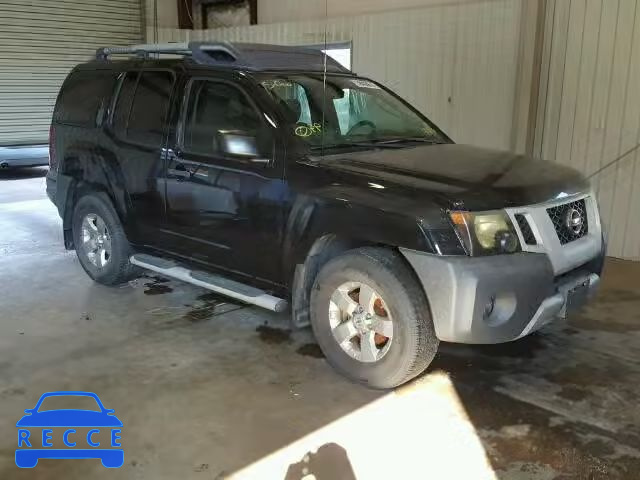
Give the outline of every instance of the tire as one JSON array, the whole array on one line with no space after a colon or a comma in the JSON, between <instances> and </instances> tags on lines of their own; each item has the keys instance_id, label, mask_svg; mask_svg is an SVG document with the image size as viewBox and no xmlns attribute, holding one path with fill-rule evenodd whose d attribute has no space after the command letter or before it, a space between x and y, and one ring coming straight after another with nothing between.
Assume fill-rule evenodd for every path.
<instances>
[{"instance_id":1,"label":"tire","mask_svg":"<svg viewBox=\"0 0 640 480\"><path fill-rule=\"evenodd\" d=\"M129 262L132 250L117 214L107 195L103 193L91 193L80 198L75 206L72 221L72 230L74 243L77 255L81 265L86 272L94 281L106 285L116 285L126 282L139 275L140 270ZM110 251L107 261L102 266L94 264L84 246L83 235L83 219L88 218L97 218L101 219L106 229L106 237L110 244Z\"/></svg>"},{"instance_id":2,"label":"tire","mask_svg":"<svg viewBox=\"0 0 640 480\"><path fill-rule=\"evenodd\" d=\"M372 388L385 389L396 387L412 379L424 371L434 358L440 341L436 337L426 296L421 286L399 253L383 248L367 247L349 251L331 260L322 267L315 281L311 294L311 324L316 338L328 362L337 370L350 379ZM337 339L335 325L343 326L350 322L366 330L367 326L355 321L356 316L336 314L336 302L332 302L332 298L339 290L348 291L351 286L359 284L369 286L374 292L373 298L381 298L384 305L382 312L383 318L392 322L391 337L385 341L383 336L375 335L375 360L364 361L353 356L364 358L363 337L354 338L341 344ZM350 297L360 291L362 287L349 293ZM357 305L363 300L357 293ZM380 339L383 346L378 348Z\"/></svg>"}]
</instances>

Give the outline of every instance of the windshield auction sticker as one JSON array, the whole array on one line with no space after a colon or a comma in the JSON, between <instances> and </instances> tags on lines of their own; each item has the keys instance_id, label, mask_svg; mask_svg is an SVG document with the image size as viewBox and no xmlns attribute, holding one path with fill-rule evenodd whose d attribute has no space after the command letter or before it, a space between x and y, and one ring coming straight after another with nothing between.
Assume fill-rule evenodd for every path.
<instances>
[{"instance_id":1,"label":"windshield auction sticker","mask_svg":"<svg viewBox=\"0 0 640 480\"><path fill-rule=\"evenodd\" d=\"M299 125L295 128L294 132L297 136L302 137L308 137L318 135L322 133L322 127L320 123L309 124Z\"/></svg>"},{"instance_id":2,"label":"windshield auction sticker","mask_svg":"<svg viewBox=\"0 0 640 480\"><path fill-rule=\"evenodd\" d=\"M354 85L360 88L379 89L380 89L380 87L374 83L370 81L361 79L354 79L350 82Z\"/></svg>"},{"instance_id":3,"label":"windshield auction sticker","mask_svg":"<svg viewBox=\"0 0 640 480\"><path fill-rule=\"evenodd\" d=\"M277 88L286 88L294 86L293 82L287 80L281 79L272 79L270 80L265 80L260 83L264 86L263 87L269 90Z\"/></svg>"}]
</instances>

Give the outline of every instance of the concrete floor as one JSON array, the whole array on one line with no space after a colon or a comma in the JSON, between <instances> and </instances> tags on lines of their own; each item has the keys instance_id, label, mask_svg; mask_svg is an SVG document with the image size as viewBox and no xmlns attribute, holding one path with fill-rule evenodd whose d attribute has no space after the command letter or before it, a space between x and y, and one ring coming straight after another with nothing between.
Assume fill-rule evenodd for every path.
<instances>
[{"instance_id":1,"label":"concrete floor","mask_svg":"<svg viewBox=\"0 0 640 480\"><path fill-rule=\"evenodd\" d=\"M428 372L416 381L391 393L366 390L341 378L326 364L308 332L287 332L287 318L230 302L197 288L149 275L116 289L99 286L87 278L72 252L63 251L58 215L44 194L44 169L0 173L0 283L3 292L0 302L0 479L70 479L103 478L167 479L264 478L292 479L445 478L559 479L639 478L640 464L640 265L611 259L607 264L603 288L597 301L567 323L559 322L522 341L495 346L444 345ZM103 468L98 460L42 460L34 470L18 469L13 462L18 433L15 424L25 408L32 408L42 393L55 390L95 391L123 422L124 467L115 471Z\"/></svg>"}]
</instances>

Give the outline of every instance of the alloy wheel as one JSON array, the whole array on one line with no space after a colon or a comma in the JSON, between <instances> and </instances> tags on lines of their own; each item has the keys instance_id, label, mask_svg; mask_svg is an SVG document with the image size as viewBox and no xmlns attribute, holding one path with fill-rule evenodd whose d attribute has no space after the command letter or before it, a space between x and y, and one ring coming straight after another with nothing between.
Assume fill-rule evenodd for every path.
<instances>
[{"instance_id":1,"label":"alloy wheel","mask_svg":"<svg viewBox=\"0 0 640 480\"><path fill-rule=\"evenodd\" d=\"M103 268L107 265L111 258L112 247L110 234L104 221L98 214L90 213L83 218L81 226L81 234L82 248L86 256L93 265L99 268Z\"/></svg>"},{"instance_id":2,"label":"alloy wheel","mask_svg":"<svg viewBox=\"0 0 640 480\"><path fill-rule=\"evenodd\" d=\"M362 362L369 363L377 362L384 357L390 348L394 333L393 320L385 302L381 295L370 286L361 282L347 282L338 287L331 296L329 304L329 320L333 336L344 352L354 359Z\"/></svg>"}]
</instances>

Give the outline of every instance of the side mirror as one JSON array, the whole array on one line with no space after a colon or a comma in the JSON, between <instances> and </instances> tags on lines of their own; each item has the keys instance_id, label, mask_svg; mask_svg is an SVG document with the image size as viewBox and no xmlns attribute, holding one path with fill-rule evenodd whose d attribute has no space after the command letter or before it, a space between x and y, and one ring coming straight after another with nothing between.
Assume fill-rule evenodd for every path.
<instances>
[{"instance_id":1,"label":"side mirror","mask_svg":"<svg viewBox=\"0 0 640 480\"><path fill-rule=\"evenodd\" d=\"M29 414L33 413L33 409L25 409L24 412L25 414Z\"/></svg>"},{"instance_id":2,"label":"side mirror","mask_svg":"<svg viewBox=\"0 0 640 480\"><path fill-rule=\"evenodd\" d=\"M257 141L256 137L239 132L219 131L220 149L223 153L235 156L244 157L254 157L258 156Z\"/></svg>"},{"instance_id":3,"label":"side mirror","mask_svg":"<svg viewBox=\"0 0 640 480\"><path fill-rule=\"evenodd\" d=\"M261 164L266 165L270 163L269 159L259 157L257 138L244 132L234 131L220 131L218 135L220 150L223 153L251 163Z\"/></svg>"}]
</instances>

